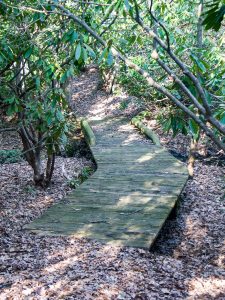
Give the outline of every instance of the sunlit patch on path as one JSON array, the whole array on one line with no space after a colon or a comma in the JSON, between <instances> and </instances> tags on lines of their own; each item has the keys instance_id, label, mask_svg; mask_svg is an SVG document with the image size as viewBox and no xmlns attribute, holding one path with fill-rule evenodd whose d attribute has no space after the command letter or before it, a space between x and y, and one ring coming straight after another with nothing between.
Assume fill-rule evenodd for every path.
<instances>
[{"instance_id":1,"label":"sunlit patch on path","mask_svg":"<svg viewBox=\"0 0 225 300\"><path fill-rule=\"evenodd\" d=\"M147 248L151 246L175 204L180 193L188 177L185 166L162 148L150 143L142 144L135 134L135 129L126 126L128 121L123 118L111 118L103 120L92 120L92 124L96 138L96 145L91 148L98 167L94 175L73 192L69 194L65 200L51 207L38 219L25 227L40 234L55 235L72 235L94 239L108 244Z\"/></svg>"}]
</instances>

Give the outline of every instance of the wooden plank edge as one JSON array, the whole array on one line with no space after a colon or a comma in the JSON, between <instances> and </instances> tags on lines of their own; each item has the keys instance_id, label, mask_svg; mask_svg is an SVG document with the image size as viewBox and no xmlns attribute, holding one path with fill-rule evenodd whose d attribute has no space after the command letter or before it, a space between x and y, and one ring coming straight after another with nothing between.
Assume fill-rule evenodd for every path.
<instances>
[{"instance_id":1,"label":"wooden plank edge","mask_svg":"<svg viewBox=\"0 0 225 300\"><path fill-rule=\"evenodd\" d=\"M184 183L182 188L179 194L178 195L176 200L173 206L172 205L167 216L161 224L161 226L160 226L158 231L152 240L150 245L149 247L149 251L151 251L155 243L160 235L161 232L166 223L170 218L170 216L174 214L175 215L178 213L176 212L174 213L174 210L177 210L177 207L181 197L182 193L184 190L186 186L188 180L188 176L185 183Z\"/></svg>"}]
</instances>

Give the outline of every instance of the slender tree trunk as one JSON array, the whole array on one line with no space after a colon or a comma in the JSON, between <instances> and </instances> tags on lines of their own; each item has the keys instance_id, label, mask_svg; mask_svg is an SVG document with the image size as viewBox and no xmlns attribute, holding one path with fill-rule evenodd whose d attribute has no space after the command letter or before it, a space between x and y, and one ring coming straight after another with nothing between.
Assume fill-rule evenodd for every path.
<instances>
[{"instance_id":1,"label":"slender tree trunk","mask_svg":"<svg viewBox=\"0 0 225 300\"><path fill-rule=\"evenodd\" d=\"M30 166L32 167L33 171L33 180L36 186L46 187L49 186L49 185L51 181L54 169L55 159L55 153L48 155L46 166L46 172L44 172L44 167L42 163L41 156L43 145L42 140L43 136L39 134L38 139L34 140L34 137L37 137L38 135L37 133L33 132L33 126L31 131L29 133L28 128L27 128L23 126L19 131L20 136L23 144L23 152L26 159Z\"/></svg>"},{"instance_id":2,"label":"slender tree trunk","mask_svg":"<svg viewBox=\"0 0 225 300\"><path fill-rule=\"evenodd\" d=\"M201 104L180 80L177 81L181 89L188 95L190 99L206 120L212 124L223 136L225 133L225 126L212 115L212 111L208 103L204 88L202 87L201 83L198 79L172 50L170 47L168 31L161 23L166 34L167 40L167 44L155 34L151 28L145 25L140 17L138 7L136 7L136 16L132 19L142 27L144 33L156 40L157 44L164 50L167 55L180 69L190 79L201 96L202 104ZM154 80L149 73L131 61L113 46L112 45L111 50L113 55L125 63L129 67L136 71L145 78L150 86L154 88L167 97L186 114L194 120L199 126L219 147L225 151L225 144L214 133L212 129L208 127L204 119L200 118L181 101L165 87ZM79 25L85 30L92 35L95 40L105 47L108 46L107 42L94 30L83 20L75 15L62 5L52 2L53 5L69 18ZM168 74L172 74L175 79L179 79L176 74L170 70L169 66L165 63L163 63L163 67ZM157 62L161 59L157 58Z\"/></svg>"},{"instance_id":3,"label":"slender tree trunk","mask_svg":"<svg viewBox=\"0 0 225 300\"><path fill-rule=\"evenodd\" d=\"M52 178L54 168L55 160L55 153L54 153L50 155L48 155L48 156L46 168L46 173L45 184L47 187L50 183Z\"/></svg>"},{"instance_id":4,"label":"slender tree trunk","mask_svg":"<svg viewBox=\"0 0 225 300\"><path fill-rule=\"evenodd\" d=\"M119 66L118 59L115 59L115 63L111 74L109 74L109 79L107 85L107 91L109 94L113 93L113 90L116 78L117 75L119 70Z\"/></svg>"},{"instance_id":5,"label":"slender tree trunk","mask_svg":"<svg viewBox=\"0 0 225 300\"><path fill-rule=\"evenodd\" d=\"M197 47L200 49L202 49L203 45L203 27L202 25L203 19L202 15L203 11L203 0L200 0L200 2L198 8L198 15L197 32Z\"/></svg>"},{"instance_id":6,"label":"slender tree trunk","mask_svg":"<svg viewBox=\"0 0 225 300\"><path fill-rule=\"evenodd\" d=\"M41 186L44 187L44 174L41 161L41 150L39 149L34 149L34 154L35 160L33 165L34 175L33 177L35 185Z\"/></svg>"},{"instance_id":7,"label":"slender tree trunk","mask_svg":"<svg viewBox=\"0 0 225 300\"><path fill-rule=\"evenodd\" d=\"M194 167L196 158L196 154L198 150L198 141L196 140L192 137L190 145L190 149L188 161L188 170L190 178L193 178L194 174ZM202 15L203 11L203 0L200 0L200 2L198 6L198 14L197 33L197 39L196 43L199 50L201 50L203 46L203 27L202 25L203 19ZM198 72L197 76L200 81L201 75L201 74L202 73ZM198 54L199 58L201 56L200 53Z\"/></svg>"},{"instance_id":8,"label":"slender tree trunk","mask_svg":"<svg viewBox=\"0 0 225 300\"><path fill-rule=\"evenodd\" d=\"M154 23L153 27L153 31L157 36L157 24L155 20L153 20L153 25ZM153 41L153 50L157 50L157 42L154 38Z\"/></svg>"},{"instance_id":9,"label":"slender tree trunk","mask_svg":"<svg viewBox=\"0 0 225 300\"><path fill-rule=\"evenodd\" d=\"M33 174L33 178L35 185L43 186L44 174L42 169L41 158L41 150L40 146L38 146L32 143L27 135L23 127L19 132L23 145L23 152L26 159L29 164L32 168L34 173Z\"/></svg>"},{"instance_id":10,"label":"slender tree trunk","mask_svg":"<svg viewBox=\"0 0 225 300\"><path fill-rule=\"evenodd\" d=\"M194 167L196 155L198 143L195 139L192 138L191 141L189 154L188 161L188 171L190 178L193 178L194 174Z\"/></svg>"}]
</instances>

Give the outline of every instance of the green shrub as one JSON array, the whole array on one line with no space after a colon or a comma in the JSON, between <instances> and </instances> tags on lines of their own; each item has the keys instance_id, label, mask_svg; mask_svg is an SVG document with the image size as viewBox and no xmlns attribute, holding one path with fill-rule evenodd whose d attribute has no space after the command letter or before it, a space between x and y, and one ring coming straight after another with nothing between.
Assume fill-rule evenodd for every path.
<instances>
[{"instance_id":1,"label":"green shrub","mask_svg":"<svg viewBox=\"0 0 225 300\"><path fill-rule=\"evenodd\" d=\"M68 185L72 188L76 188L83 182L89 178L90 176L94 171L93 167L87 166L83 168L80 175L76 178L71 178L73 179L69 180Z\"/></svg>"},{"instance_id":2,"label":"green shrub","mask_svg":"<svg viewBox=\"0 0 225 300\"><path fill-rule=\"evenodd\" d=\"M74 157L75 154L77 150L77 143L74 141L70 141L66 144L65 149L65 156L68 157Z\"/></svg>"},{"instance_id":3,"label":"green shrub","mask_svg":"<svg viewBox=\"0 0 225 300\"><path fill-rule=\"evenodd\" d=\"M82 171L80 176L81 182L85 181L93 172L94 171L92 167L88 166L84 167Z\"/></svg>"},{"instance_id":4,"label":"green shrub","mask_svg":"<svg viewBox=\"0 0 225 300\"><path fill-rule=\"evenodd\" d=\"M129 102L127 101L122 101L119 106L120 111L121 110L124 110L128 108L129 104Z\"/></svg>"},{"instance_id":5,"label":"green shrub","mask_svg":"<svg viewBox=\"0 0 225 300\"><path fill-rule=\"evenodd\" d=\"M0 150L0 164L9 163L16 163L22 161L23 157L22 159L22 154L21 150L17 149L13 149L11 150Z\"/></svg>"},{"instance_id":6,"label":"green shrub","mask_svg":"<svg viewBox=\"0 0 225 300\"><path fill-rule=\"evenodd\" d=\"M79 178L74 178L74 177L68 181L68 184L70 188L75 189L80 185L80 181Z\"/></svg>"}]
</instances>

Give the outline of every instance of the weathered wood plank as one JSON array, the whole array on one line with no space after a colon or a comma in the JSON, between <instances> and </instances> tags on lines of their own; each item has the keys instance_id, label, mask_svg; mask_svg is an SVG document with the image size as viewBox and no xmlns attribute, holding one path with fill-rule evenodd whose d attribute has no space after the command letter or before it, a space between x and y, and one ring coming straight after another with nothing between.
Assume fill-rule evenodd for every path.
<instances>
[{"instance_id":1,"label":"weathered wood plank","mask_svg":"<svg viewBox=\"0 0 225 300\"><path fill-rule=\"evenodd\" d=\"M165 150L150 143L146 144L133 140L129 141L130 130L121 129L128 122L124 118L99 120L90 123L98 125L98 129L92 128L97 142L91 148L97 164L98 170L92 176L77 189L69 194L62 202L51 207L38 219L24 227L39 234L58 235L72 235L94 239L108 244L147 248L151 246L174 205L188 177L186 167Z\"/></svg>"}]
</instances>

